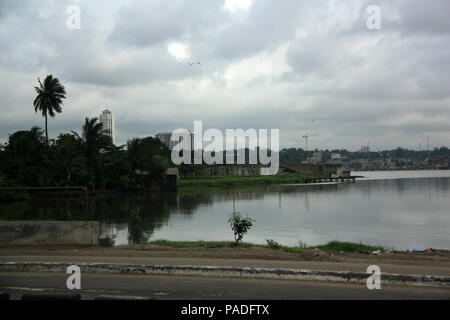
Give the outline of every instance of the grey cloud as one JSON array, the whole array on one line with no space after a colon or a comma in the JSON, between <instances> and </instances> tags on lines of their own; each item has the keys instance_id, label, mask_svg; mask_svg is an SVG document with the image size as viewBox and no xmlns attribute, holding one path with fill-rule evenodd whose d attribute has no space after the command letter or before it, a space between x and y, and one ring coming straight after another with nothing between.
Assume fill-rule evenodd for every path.
<instances>
[{"instance_id":1,"label":"grey cloud","mask_svg":"<svg viewBox=\"0 0 450 320\"><path fill-rule=\"evenodd\" d=\"M450 2L446 0L420 1L419 0L401 0L399 3L399 7L398 12L401 18L401 21L399 26L404 33L409 35L418 33L447 35L450 31L450 19L448 19L450 10Z\"/></svg>"},{"instance_id":2,"label":"grey cloud","mask_svg":"<svg viewBox=\"0 0 450 320\"><path fill-rule=\"evenodd\" d=\"M141 47L157 45L172 40L180 39L186 36L192 35L194 37L201 33L204 27L206 32L212 26L217 25L222 19L220 11L223 2L215 0L211 1L202 1L174 0L169 2L165 1L153 1L135 0L131 5L121 9L118 14L118 19L114 28L109 38L113 42Z\"/></svg>"},{"instance_id":3,"label":"grey cloud","mask_svg":"<svg viewBox=\"0 0 450 320\"><path fill-rule=\"evenodd\" d=\"M390 144L419 145L415 142L430 134L437 145L448 143L449 101L448 87L450 70L449 50L450 34L448 14L450 4L447 0L419 1L413 0L377 1L287 1L255 0L247 13L234 15L222 9L224 1L181 0L169 1L131 1L118 10L109 8L113 2L103 2L108 16L90 1L80 1L82 12L82 30L70 31L65 26L67 3L58 1L5 1L0 1L0 106L2 114L0 121L0 136L3 142L12 131L43 124L43 120L32 110L33 90L37 77L51 73L60 78L68 90L68 99L63 108L64 112L49 123L52 137L61 131L79 130L85 116L97 116L107 103L116 115L118 138L122 143L134 136L143 136L180 127L191 128L194 120L204 120L206 127L227 128L277 128L281 129L281 146L304 146L300 134L306 131L321 134L312 145L330 149L343 147L353 149L368 141L381 148ZM287 46L286 62L290 70L274 77L270 71L257 73L271 61L239 67L231 80L224 77L229 69L249 59L274 52L282 45ZM192 61L202 61L201 66L191 67L184 61L177 61L166 51L169 41L180 41L189 45ZM366 9L369 4L379 4L382 8L382 30L372 32L366 28Z\"/></svg>"}]
</instances>

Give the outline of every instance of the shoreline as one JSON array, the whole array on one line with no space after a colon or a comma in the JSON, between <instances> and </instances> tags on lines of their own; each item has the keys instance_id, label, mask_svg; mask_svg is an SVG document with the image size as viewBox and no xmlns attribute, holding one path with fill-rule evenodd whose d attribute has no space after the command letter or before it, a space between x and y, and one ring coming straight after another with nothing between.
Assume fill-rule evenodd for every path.
<instances>
[{"instance_id":1,"label":"shoreline","mask_svg":"<svg viewBox=\"0 0 450 320\"><path fill-rule=\"evenodd\" d=\"M274 253L300 255L311 253L315 256L323 254L331 255L338 254L348 254L364 256L384 256L396 254L404 254L414 256L426 255L435 256L441 255L450 258L450 249L438 248L440 249L430 248L422 250L415 249L405 250L379 246L370 245L362 243L338 241L334 240L322 245L308 246L286 246L269 239L267 244L262 244L242 242L238 245L233 241L204 241L200 240L188 241L173 241L161 239L150 241L145 243L113 246L90 245L80 244L41 244L29 245L0 243L0 253L17 249L18 252L27 251L34 251L75 250L80 249L84 250L116 251L127 250L140 252L143 251L206 251L210 250L219 252L221 251L226 252L243 250L256 251L254 252L270 251Z\"/></svg>"},{"instance_id":2,"label":"shoreline","mask_svg":"<svg viewBox=\"0 0 450 320\"><path fill-rule=\"evenodd\" d=\"M240 186L265 185L292 183L304 183L310 180L316 180L322 178L318 176L307 176L300 174L289 174L285 175L259 176L216 177L185 178L180 178L178 182L178 189L197 188L234 187Z\"/></svg>"},{"instance_id":3,"label":"shoreline","mask_svg":"<svg viewBox=\"0 0 450 320\"><path fill-rule=\"evenodd\" d=\"M360 243L345 242L335 241L331 241L323 245L311 246L285 246L269 239L266 244L256 244L243 242L238 245L234 242L230 241L180 241L158 240L151 241L146 244L152 245L182 249L185 248L207 248L211 249L218 248L216 249L225 248L261 248L282 251L292 253L303 253L311 251L330 253L361 253L368 254L372 252L378 252L382 253L392 251L380 246L373 246Z\"/></svg>"},{"instance_id":4,"label":"shoreline","mask_svg":"<svg viewBox=\"0 0 450 320\"><path fill-rule=\"evenodd\" d=\"M300 174L282 174L284 175L260 176L202 177L179 178L178 183L178 191L187 191L191 189L197 190L206 189L214 190L215 188L222 189L241 187L252 187L287 184L324 185L328 183L313 182L322 179L327 179L326 177L314 176L307 176ZM134 195L139 195L152 194L166 192L177 192L177 190L171 190L164 186L159 188L147 189L138 191L136 190L118 190L114 189L108 190L65 191L51 192L52 191L40 192L26 192L26 196L18 199L0 199L0 203L14 202L19 201L25 201L31 198L42 197L49 198L53 197L58 198L67 198L74 197L79 198L95 196ZM369 171L355 170L351 172L360 173L388 173L427 172L435 172L450 171L450 170L424 169L410 170L412 169L398 169L394 170L373 170ZM355 181L379 180L366 175L363 179L359 177ZM3 189L0 192L12 192L17 190L9 190ZM406 177L385 178L388 179L406 179ZM433 178L431 177L409 177L412 178ZM344 183L348 183L349 181L344 182L337 182L332 184Z\"/></svg>"}]
</instances>

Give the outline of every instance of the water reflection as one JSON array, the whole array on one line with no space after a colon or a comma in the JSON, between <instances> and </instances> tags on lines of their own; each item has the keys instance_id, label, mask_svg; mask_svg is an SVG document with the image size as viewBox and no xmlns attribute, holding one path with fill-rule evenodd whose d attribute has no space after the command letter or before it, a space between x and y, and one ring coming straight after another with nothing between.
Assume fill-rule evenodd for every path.
<instances>
[{"instance_id":1,"label":"water reflection","mask_svg":"<svg viewBox=\"0 0 450 320\"><path fill-rule=\"evenodd\" d=\"M355 183L319 185L286 185L255 187L231 190L150 194L145 196L112 196L66 199L37 199L22 203L0 204L0 219L7 220L95 220L101 222L101 243L108 246L141 243L157 239L180 240L232 240L232 234L227 222L228 216L235 210L256 219L255 225L244 240L264 244L266 239L273 239L286 245L297 245L299 240L314 245L333 240L363 242L403 248L450 247L450 202L449 185L450 178L441 178L377 180L359 181Z\"/></svg>"},{"instance_id":2,"label":"water reflection","mask_svg":"<svg viewBox=\"0 0 450 320\"><path fill-rule=\"evenodd\" d=\"M100 221L100 236L105 245L115 245L120 233L125 230L127 243L141 243L149 240L154 230L161 227L167 223L170 213L170 208L178 208L178 198L176 194L153 194L145 196L124 197L116 196L65 199L34 199L24 203L0 204L0 219L7 220L54 220L65 221L88 220ZM123 238L119 244L125 244Z\"/></svg>"}]
</instances>

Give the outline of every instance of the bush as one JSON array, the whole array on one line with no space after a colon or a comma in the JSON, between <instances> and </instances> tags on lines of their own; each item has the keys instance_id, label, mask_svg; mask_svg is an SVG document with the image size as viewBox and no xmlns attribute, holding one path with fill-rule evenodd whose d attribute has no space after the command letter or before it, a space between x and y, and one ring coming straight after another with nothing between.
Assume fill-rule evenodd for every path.
<instances>
[{"instance_id":1,"label":"bush","mask_svg":"<svg viewBox=\"0 0 450 320\"><path fill-rule=\"evenodd\" d=\"M266 241L269 247L273 249L279 249L281 248L281 244L280 244L272 239L266 239Z\"/></svg>"},{"instance_id":2,"label":"bush","mask_svg":"<svg viewBox=\"0 0 450 320\"><path fill-rule=\"evenodd\" d=\"M237 245L241 242L243 237L253 225L254 220L248 216L244 218L241 216L239 212L233 212L228 221L234 233L234 237L236 245Z\"/></svg>"}]
</instances>

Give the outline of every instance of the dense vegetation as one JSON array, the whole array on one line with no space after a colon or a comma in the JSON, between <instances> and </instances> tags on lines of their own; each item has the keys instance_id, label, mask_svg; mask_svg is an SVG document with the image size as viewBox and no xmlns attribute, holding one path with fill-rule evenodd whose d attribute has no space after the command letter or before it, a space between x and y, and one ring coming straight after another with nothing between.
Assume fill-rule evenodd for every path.
<instances>
[{"instance_id":1,"label":"dense vegetation","mask_svg":"<svg viewBox=\"0 0 450 320\"><path fill-rule=\"evenodd\" d=\"M168 150L159 140L151 137L143 138L136 138L128 141L126 151L124 146L117 147L111 144L97 118L90 119L86 118L82 131L81 137L76 133L62 133L54 140L46 141L43 130L35 127L28 131L18 131L9 136L9 142L0 149L0 187L16 187L20 186L33 187L41 187L84 186L91 190L137 190L159 188L165 184L165 173L167 166L167 158Z\"/></svg>"},{"instance_id":2,"label":"dense vegetation","mask_svg":"<svg viewBox=\"0 0 450 320\"><path fill-rule=\"evenodd\" d=\"M450 157L450 149L443 146L429 151L424 150L418 151L400 148L392 150L387 150L376 152L353 152L345 150L322 150L322 159L325 160L330 159L332 153L336 153L341 154L342 157L346 157L348 161L360 159L377 160L390 158L391 159L405 159L422 161L429 157ZM313 151L306 151L300 148L299 149L294 148L284 149L280 151L280 165L290 165L297 164L306 159L313 156ZM320 151L319 149L314 151Z\"/></svg>"}]
</instances>

